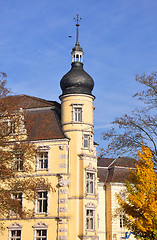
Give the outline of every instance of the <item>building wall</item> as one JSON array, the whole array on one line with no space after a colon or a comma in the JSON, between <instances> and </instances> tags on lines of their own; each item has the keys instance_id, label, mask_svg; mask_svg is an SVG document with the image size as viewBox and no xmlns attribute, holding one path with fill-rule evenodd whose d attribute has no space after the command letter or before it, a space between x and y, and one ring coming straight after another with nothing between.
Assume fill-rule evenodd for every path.
<instances>
[{"instance_id":1,"label":"building wall","mask_svg":"<svg viewBox=\"0 0 157 240\"><path fill-rule=\"evenodd\" d=\"M105 205L106 199L105 192L104 183L99 183L98 181L98 230L99 240L106 240L106 209Z\"/></svg>"},{"instance_id":2,"label":"building wall","mask_svg":"<svg viewBox=\"0 0 157 240\"><path fill-rule=\"evenodd\" d=\"M97 229L97 171L96 148L93 143L94 142L93 121L93 96L82 94L75 94L73 95L69 94L61 97L61 114L62 118L61 120L63 131L66 133L70 140L69 145L69 155L70 169L69 168L70 177L69 178L70 182L68 198L68 205L69 207L68 212L70 217L68 223L68 227L69 229L68 234L69 240L78 239L87 239L88 235L90 237L88 239L97 239L98 234ZM86 187L87 175L87 171L94 173L95 179L95 190L93 194L87 194ZM87 208L94 210L94 226L92 230L87 229L86 218ZM74 116L75 107L79 107L82 108L82 121L75 121ZM90 144L88 147L84 147L84 134L90 135Z\"/></svg>"}]
</instances>

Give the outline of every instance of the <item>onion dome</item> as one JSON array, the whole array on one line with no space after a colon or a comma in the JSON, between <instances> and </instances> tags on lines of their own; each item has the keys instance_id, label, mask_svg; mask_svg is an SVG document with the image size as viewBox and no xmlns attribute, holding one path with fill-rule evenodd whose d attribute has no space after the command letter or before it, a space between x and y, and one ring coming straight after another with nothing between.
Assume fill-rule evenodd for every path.
<instances>
[{"instance_id":1,"label":"onion dome","mask_svg":"<svg viewBox=\"0 0 157 240\"><path fill-rule=\"evenodd\" d=\"M78 23L80 19L79 16L79 14L77 14L77 20L76 18L77 24L76 23L77 30L76 39L76 43L72 50L71 55L72 53L72 59L71 70L63 76L60 82L60 85L62 90L62 94L61 96L68 94L85 94L92 95L92 91L94 87L94 82L92 78L83 68L83 50L79 43L78 38L78 31L79 23Z\"/></svg>"}]
</instances>

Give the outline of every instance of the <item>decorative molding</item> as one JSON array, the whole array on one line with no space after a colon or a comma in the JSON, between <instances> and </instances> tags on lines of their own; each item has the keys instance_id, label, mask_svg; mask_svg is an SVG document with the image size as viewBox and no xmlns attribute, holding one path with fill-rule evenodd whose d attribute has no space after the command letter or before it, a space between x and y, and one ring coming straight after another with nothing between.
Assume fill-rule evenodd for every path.
<instances>
[{"instance_id":1,"label":"decorative molding","mask_svg":"<svg viewBox=\"0 0 157 240\"><path fill-rule=\"evenodd\" d=\"M22 226L18 223L14 222L16 223L14 223L7 227L9 230L20 229L22 229Z\"/></svg>"},{"instance_id":2,"label":"decorative molding","mask_svg":"<svg viewBox=\"0 0 157 240\"><path fill-rule=\"evenodd\" d=\"M67 240L67 236L58 236L57 240Z\"/></svg>"},{"instance_id":3,"label":"decorative molding","mask_svg":"<svg viewBox=\"0 0 157 240\"><path fill-rule=\"evenodd\" d=\"M71 182L67 179L65 179L61 178L59 181L59 186L62 187L69 187L70 183Z\"/></svg>"},{"instance_id":4,"label":"decorative molding","mask_svg":"<svg viewBox=\"0 0 157 240\"><path fill-rule=\"evenodd\" d=\"M59 207L58 210L58 212L68 212L68 208L66 207Z\"/></svg>"},{"instance_id":5,"label":"decorative molding","mask_svg":"<svg viewBox=\"0 0 157 240\"><path fill-rule=\"evenodd\" d=\"M61 154L63 155L59 155L59 159L66 159L66 154ZM63 150L63 149L62 148L62 150Z\"/></svg>"},{"instance_id":6,"label":"decorative molding","mask_svg":"<svg viewBox=\"0 0 157 240\"><path fill-rule=\"evenodd\" d=\"M68 189L59 189L59 194L68 194Z\"/></svg>"},{"instance_id":7,"label":"decorative molding","mask_svg":"<svg viewBox=\"0 0 157 240\"><path fill-rule=\"evenodd\" d=\"M59 204L65 203L68 203L68 199L64 198L60 199L58 201Z\"/></svg>"},{"instance_id":8,"label":"decorative molding","mask_svg":"<svg viewBox=\"0 0 157 240\"><path fill-rule=\"evenodd\" d=\"M75 97L73 96L81 97L81 98L81 100L79 97L78 99L72 98L74 99L72 100L77 102L78 100L81 101L79 100L84 101L86 101L91 103L92 102L84 98L82 98L82 97L87 97L92 99L93 100L96 98L92 95L83 94L79 94L75 93L77 94L68 94L59 96L59 97L62 102L62 103L67 101L71 101L72 102L71 98L70 100L62 100L68 97Z\"/></svg>"},{"instance_id":9,"label":"decorative molding","mask_svg":"<svg viewBox=\"0 0 157 240\"><path fill-rule=\"evenodd\" d=\"M58 167L61 168L67 168L67 164L59 164Z\"/></svg>"},{"instance_id":10,"label":"decorative molding","mask_svg":"<svg viewBox=\"0 0 157 240\"><path fill-rule=\"evenodd\" d=\"M96 200L97 202L98 198L96 197L70 197L67 199L71 199L69 200L74 199L80 199L83 200L81 199L92 200ZM96 195L94 195L94 196L98 196ZM92 196L93 196L93 195L92 195Z\"/></svg>"},{"instance_id":11,"label":"decorative molding","mask_svg":"<svg viewBox=\"0 0 157 240\"><path fill-rule=\"evenodd\" d=\"M64 150L64 145L59 145L59 149L62 150Z\"/></svg>"},{"instance_id":12,"label":"decorative molding","mask_svg":"<svg viewBox=\"0 0 157 240\"><path fill-rule=\"evenodd\" d=\"M86 203L85 207L91 209L95 209L96 207L96 205L91 202L87 204Z\"/></svg>"},{"instance_id":13,"label":"decorative molding","mask_svg":"<svg viewBox=\"0 0 157 240\"><path fill-rule=\"evenodd\" d=\"M41 152L44 151L49 151L50 150L50 146L45 145L41 146L43 145L37 147L37 151Z\"/></svg>"},{"instance_id":14,"label":"decorative molding","mask_svg":"<svg viewBox=\"0 0 157 240\"><path fill-rule=\"evenodd\" d=\"M88 167L84 169L86 169L86 171L94 172L97 172L97 169L93 167L92 163L89 163Z\"/></svg>"},{"instance_id":15,"label":"decorative molding","mask_svg":"<svg viewBox=\"0 0 157 240\"><path fill-rule=\"evenodd\" d=\"M31 227L38 229L47 229L48 227L45 223L41 222L39 223L38 223Z\"/></svg>"},{"instance_id":16,"label":"decorative molding","mask_svg":"<svg viewBox=\"0 0 157 240\"><path fill-rule=\"evenodd\" d=\"M67 229L65 228L58 228L58 232L67 232Z\"/></svg>"}]
</instances>

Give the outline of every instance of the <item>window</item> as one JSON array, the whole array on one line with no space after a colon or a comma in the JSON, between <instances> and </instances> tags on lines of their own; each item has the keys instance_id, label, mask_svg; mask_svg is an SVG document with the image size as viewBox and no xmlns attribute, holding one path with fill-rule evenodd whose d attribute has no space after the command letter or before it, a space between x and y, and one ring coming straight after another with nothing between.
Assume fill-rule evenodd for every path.
<instances>
[{"instance_id":1,"label":"window","mask_svg":"<svg viewBox=\"0 0 157 240\"><path fill-rule=\"evenodd\" d=\"M43 229L44 230L36 230L36 236L35 240L47 240L47 230Z\"/></svg>"},{"instance_id":2,"label":"window","mask_svg":"<svg viewBox=\"0 0 157 240\"><path fill-rule=\"evenodd\" d=\"M48 192L46 191L38 191L37 194L37 213L47 213L48 203Z\"/></svg>"},{"instance_id":3,"label":"window","mask_svg":"<svg viewBox=\"0 0 157 240\"><path fill-rule=\"evenodd\" d=\"M14 167L14 171L23 171L24 170L24 166L23 155L21 154L19 154L15 156L15 161L13 169Z\"/></svg>"},{"instance_id":4,"label":"window","mask_svg":"<svg viewBox=\"0 0 157 240\"><path fill-rule=\"evenodd\" d=\"M8 120L4 120L2 124L2 131L3 135L5 135L14 134L16 131L16 124L15 120L6 119Z\"/></svg>"},{"instance_id":5,"label":"window","mask_svg":"<svg viewBox=\"0 0 157 240\"><path fill-rule=\"evenodd\" d=\"M94 210L90 209L87 209L86 212L86 226L87 230L94 230Z\"/></svg>"},{"instance_id":6,"label":"window","mask_svg":"<svg viewBox=\"0 0 157 240\"><path fill-rule=\"evenodd\" d=\"M34 240L47 240L47 235L48 227L45 223L41 222L40 222L38 223L37 223L33 226L32 226L34 229Z\"/></svg>"},{"instance_id":7,"label":"window","mask_svg":"<svg viewBox=\"0 0 157 240\"><path fill-rule=\"evenodd\" d=\"M39 152L37 157L38 159L38 170L43 170L48 169L48 152Z\"/></svg>"},{"instance_id":8,"label":"window","mask_svg":"<svg viewBox=\"0 0 157 240\"><path fill-rule=\"evenodd\" d=\"M74 110L74 121L77 122L81 122L82 120L82 107L75 107Z\"/></svg>"},{"instance_id":9,"label":"window","mask_svg":"<svg viewBox=\"0 0 157 240\"><path fill-rule=\"evenodd\" d=\"M87 178L86 182L87 180L86 189L88 194L94 194L94 188L95 178L95 174L93 173L87 172Z\"/></svg>"},{"instance_id":10,"label":"window","mask_svg":"<svg viewBox=\"0 0 157 240\"><path fill-rule=\"evenodd\" d=\"M88 134L84 134L83 143L83 147L85 148L89 148L90 146L90 136Z\"/></svg>"},{"instance_id":11,"label":"window","mask_svg":"<svg viewBox=\"0 0 157 240\"><path fill-rule=\"evenodd\" d=\"M11 230L10 232L10 236L9 240L21 240L21 230Z\"/></svg>"},{"instance_id":12,"label":"window","mask_svg":"<svg viewBox=\"0 0 157 240\"><path fill-rule=\"evenodd\" d=\"M18 200L19 203L22 209L22 192L17 192L19 193L14 193L12 194L12 198Z\"/></svg>"},{"instance_id":13,"label":"window","mask_svg":"<svg viewBox=\"0 0 157 240\"><path fill-rule=\"evenodd\" d=\"M119 224L120 222L120 228L123 228L124 226L124 218L123 214L120 214L119 218L120 216L119 220L120 220Z\"/></svg>"}]
</instances>

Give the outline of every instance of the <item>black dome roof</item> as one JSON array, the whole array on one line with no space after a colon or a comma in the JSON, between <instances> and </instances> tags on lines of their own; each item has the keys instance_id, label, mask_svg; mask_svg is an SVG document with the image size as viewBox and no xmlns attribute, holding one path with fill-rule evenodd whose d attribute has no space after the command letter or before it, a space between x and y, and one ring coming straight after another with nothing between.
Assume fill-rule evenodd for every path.
<instances>
[{"instance_id":1,"label":"black dome roof","mask_svg":"<svg viewBox=\"0 0 157 240\"><path fill-rule=\"evenodd\" d=\"M82 62L72 62L72 66L70 71L63 76L60 82L60 84L62 91L62 95L69 94L87 94L92 95L92 91L94 86L94 82L92 78L89 74L84 71Z\"/></svg>"}]
</instances>

